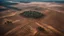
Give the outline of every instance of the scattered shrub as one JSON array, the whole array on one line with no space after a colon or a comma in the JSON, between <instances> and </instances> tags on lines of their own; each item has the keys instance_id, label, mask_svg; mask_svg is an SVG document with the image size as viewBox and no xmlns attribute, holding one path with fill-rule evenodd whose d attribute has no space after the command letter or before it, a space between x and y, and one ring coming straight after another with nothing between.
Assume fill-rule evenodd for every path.
<instances>
[{"instance_id":1,"label":"scattered shrub","mask_svg":"<svg viewBox=\"0 0 64 36\"><path fill-rule=\"evenodd\" d=\"M6 21L5 24L7 25L11 25L9 26L13 25L12 21Z\"/></svg>"},{"instance_id":2,"label":"scattered shrub","mask_svg":"<svg viewBox=\"0 0 64 36\"><path fill-rule=\"evenodd\" d=\"M41 27L36 28L40 31L45 31L45 29Z\"/></svg>"}]
</instances>

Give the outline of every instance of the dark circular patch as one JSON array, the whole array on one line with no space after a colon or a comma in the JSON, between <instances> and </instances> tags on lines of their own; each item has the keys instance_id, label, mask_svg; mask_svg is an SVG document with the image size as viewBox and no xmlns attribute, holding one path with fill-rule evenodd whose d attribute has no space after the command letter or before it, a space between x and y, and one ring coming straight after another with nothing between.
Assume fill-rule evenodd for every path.
<instances>
[{"instance_id":1,"label":"dark circular patch","mask_svg":"<svg viewBox=\"0 0 64 36\"><path fill-rule=\"evenodd\" d=\"M22 13L20 13L20 15L28 18L40 18L45 16L45 15L39 12L35 11L25 11Z\"/></svg>"}]
</instances>

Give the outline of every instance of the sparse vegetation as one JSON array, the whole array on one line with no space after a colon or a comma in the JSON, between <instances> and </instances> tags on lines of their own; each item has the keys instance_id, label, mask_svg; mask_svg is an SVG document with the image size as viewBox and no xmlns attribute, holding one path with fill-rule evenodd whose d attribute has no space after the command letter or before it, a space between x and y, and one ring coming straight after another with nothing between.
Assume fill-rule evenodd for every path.
<instances>
[{"instance_id":1,"label":"sparse vegetation","mask_svg":"<svg viewBox=\"0 0 64 36\"><path fill-rule=\"evenodd\" d=\"M28 18L39 18L44 17L44 14L41 13L36 11L26 11L22 13L19 14L21 15Z\"/></svg>"},{"instance_id":2,"label":"sparse vegetation","mask_svg":"<svg viewBox=\"0 0 64 36\"><path fill-rule=\"evenodd\" d=\"M45 31L45 29L41 27L36 28L40 31Z\"/></svg>"},{"instance_id":3,"label":"sparse vegetation","mask_svg":"<svg viewBox=\"0 0 64 36\"><path fill-rule=\"evenodd\" d=\"M8 25L13 25L12 21L6 21L5 24Z\"/></svg>"}]
</instances>

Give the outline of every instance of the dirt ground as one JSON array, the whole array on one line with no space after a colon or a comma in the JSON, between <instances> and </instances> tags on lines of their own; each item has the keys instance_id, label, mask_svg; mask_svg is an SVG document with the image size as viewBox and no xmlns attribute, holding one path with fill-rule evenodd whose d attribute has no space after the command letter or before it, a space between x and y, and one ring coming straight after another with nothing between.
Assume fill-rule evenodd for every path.
<instances>
[{"instance_id":1,"label":"dirt ground","mask_svg":"<svg viewBox=\"0 0 64 36\"><path fill-rule=\"evenodd\" d=\"M59 4L60 6L57 6L58 4L53 4L53 5L50 5L50 4L49 5L48 4L44 5L44 4L28 3L27 5L26 3L24 4L24 3L21 3L21 4L15 5L17 7L23 9L20 11L11 10L10 9L2 12L0 12L0 14L1 16L0 16L0 34L1 36L64 36L64 11L59 10L55 8L52 8L52 7L57 7L58 8L58 7L63 7L64 6ZM46 16L44 16L44 18L43 17L38 19L34 19L34 18L27 18L19 15L21 13L25 11L30 11L31 10L31 11L39 11L40 13L45 14ZM38 27L40 27L43 28L45 31L40 31L40 30L38 30ZM12 22L11 24L7 24L5 23L6 21L11 21ZM53 5L56 5L56 6L53 6ZM52 4L52 3L51 4ZM59 9L60 9L60 8ZM63 8L62 8L63 9Z\"/></svg>"}]
</instances>

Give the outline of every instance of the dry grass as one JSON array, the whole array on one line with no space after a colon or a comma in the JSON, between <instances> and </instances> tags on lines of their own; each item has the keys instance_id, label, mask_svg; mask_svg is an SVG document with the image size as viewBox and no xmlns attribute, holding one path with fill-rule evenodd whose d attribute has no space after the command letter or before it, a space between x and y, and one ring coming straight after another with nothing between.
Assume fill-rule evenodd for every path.
<instances>
[{"instance_id":1,"label":"dry grass","mask_svg":"<svg viewBox=\"0 0 64 36\"><path fill-rule=\"evenodd\" d=\"M3 36L64 36L64 13L61 12L55 11L54 10L49 10L49 9L45 8L42 6L40 5L42 7L41 10L36 9L35 11L40 11L40 13L44 13L46 16L44 18L40 18L41 19L25 18L25 17L19 15L21 13L25 11L33 10L31 8L33 7L31 7L27 9L24 9L25 10L19 11L15 13L12 13L11 15L6 15L5 17L2 18L2 17L0 19L0 29L3 31L4 34L2 34ZM7 21L7 20L11 20L13 22L13 25L9 26L8 25L4 25L4 22ZM44 31L43 30L41 31L37 29L38 27L44 28ZM33 11L36 8L34 7ZM4 31L2 30L4 28ZM43 10L43 8L45 9ZM7 19L6 21L5 19ZM38 4L37 4L38 5ZM43 10L43 11L42 11ZM11 12L10 12L11 13ZM2 13L3 14L3 13ZM4 13L5 14L5 13ZM6 13L7 14L7 13ZM4 16L4 15L3 15ZM2 28L2 29L1 29ZM5 32L5 33L4 33Z\"/></svg>"}]
</instances>

